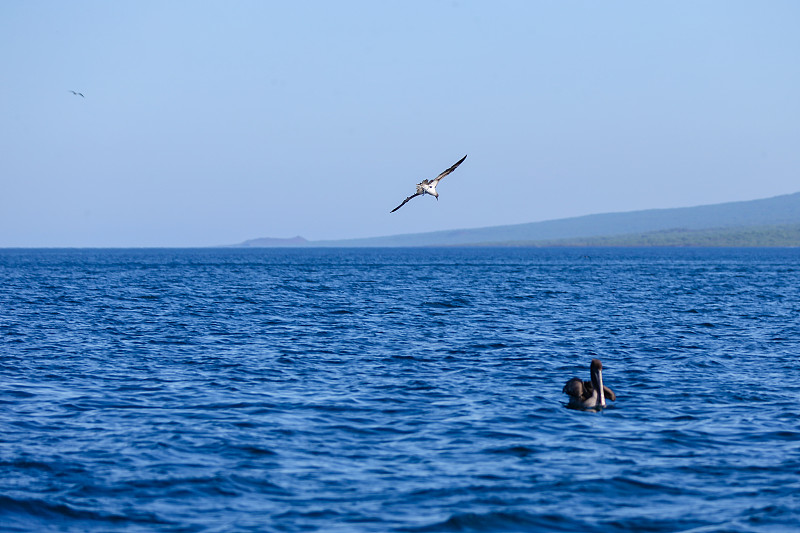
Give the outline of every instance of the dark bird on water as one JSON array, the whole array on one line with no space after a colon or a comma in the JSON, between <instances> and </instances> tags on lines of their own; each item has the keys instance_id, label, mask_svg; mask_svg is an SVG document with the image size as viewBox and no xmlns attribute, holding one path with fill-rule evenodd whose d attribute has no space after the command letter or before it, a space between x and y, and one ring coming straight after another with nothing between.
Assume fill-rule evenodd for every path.
<instances>
[{"instance_id":1,"label":"dark bird on water","mask_svg":"<svg viewBox=\"0 0 800 533\"><path fill-rule=\"evenodd\" d=\"M79 96L83 98L85 98L83 94L81 92L77 92L73 90L70 90L70 92L74 95Z\"/></svg>"},{"instance_id":2,"label":"dark bird on water","mask_svg":"<svg viewBox=\"0 0 800 533\"><path fill-rule=\"evenodd\" d=\"M452 172L466 159L467 155L466 155L449 168L438 175L435 179L431 180L426 179L416 185L416 193L408 197L399 205L391 211L392 213L398 210L410 200L418 196L426 194L432 195L438 200L439 195L435 188L443 178Z\"/></svg>"},{"instance_id":3,"label":"dark bird on water","mask_svg":"<svg viewBox=\"0 0 800 533\"><path fill-rule=\"evenodd\" d=\"M602 364L600 360L596 359L592 359L590 366L590 371L591 381L583 381L575 376L567 381L562 390L566 394L570 397L568 406L574 408L587 408L604 407L607 399L615 402L615 393L603 384L602 371Z\"/></svg>"}]
</instances>

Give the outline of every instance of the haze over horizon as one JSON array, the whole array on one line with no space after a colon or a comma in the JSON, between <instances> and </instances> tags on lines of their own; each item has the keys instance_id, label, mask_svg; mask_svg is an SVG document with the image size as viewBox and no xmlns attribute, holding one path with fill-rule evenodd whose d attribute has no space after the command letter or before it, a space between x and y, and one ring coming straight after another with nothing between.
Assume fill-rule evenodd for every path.
<instances>
[{"instance_id":1,"label":"haze over horizon","mask_svg":"<svg viewBox=\"0 0 800 533\"><path fill-rule=\"evenodd\" d=\"M751 200L798 192L800 129L800 4L784 0L761 4L722 0L687 4L624 1L563 3L507 1L488 4L468 1L299 3L150 1L132 3L17 1L0 3L0 65L5 75L0 90L0 247L209 246L262 237L304 237L311 240L343 239L526 223L600 213L692 206ZM422 178L432 178L467 153L469 158L439 185L440 199L418 198L389 215Z\"/></svg>"}]
</instances>

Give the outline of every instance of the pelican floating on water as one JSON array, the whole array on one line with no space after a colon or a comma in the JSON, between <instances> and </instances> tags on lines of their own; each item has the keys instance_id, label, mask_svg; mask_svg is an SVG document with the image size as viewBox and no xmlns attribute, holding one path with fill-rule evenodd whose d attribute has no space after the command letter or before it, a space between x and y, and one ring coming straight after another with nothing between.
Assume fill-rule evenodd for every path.
<instances>
[{"instance_id":1,"label":"pelican floating on water","mask_svg":"<svg viewBox=\"0 0 800 533\"><path fill-rule=\"evenodd\" d=\"M433 196L438 200L439 195L435 188L443 178L452 172L466 159L467 155L466 155L449 168L438 175L435 179L431 180L426 179L416 185L416 193L408 197L399 205L391 211L391 213L395 212L408 202L408 201L417 196L428 194Z\"/></svg>"},{"instance_id":2,"label":"pelican floating on water","mask_svg":"<svg viewBox=\"0 0 800 533\"><path fill-rule=\"evenodd\" d=\"M566 394L570 397L569 407L578 408L585 408L604 407L607 399L615 402L615 393L609 388L604 386L602 376L602 362L598 359L592 359L590 367L590 371L591 381L582 381L580 378L574 377L567 381L562 390Z\"/></svg>"}]
</instances>

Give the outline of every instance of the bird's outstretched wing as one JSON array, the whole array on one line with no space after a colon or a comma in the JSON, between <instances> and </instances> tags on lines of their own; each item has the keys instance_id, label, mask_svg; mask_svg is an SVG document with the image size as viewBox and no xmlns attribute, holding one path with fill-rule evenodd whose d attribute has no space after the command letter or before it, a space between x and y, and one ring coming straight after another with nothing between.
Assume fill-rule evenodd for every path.
<instances>
[{"instance_id":1,"label":"bird's outstretched wing","mask_svg":"<svg viewBox=\"0 0 800 533\"><path fill-rule=\"evenodd\" d=\"M408 201L417 196L424 194L425 193L419 192L408 197L399 205L390 212L391 213L395 212L408 202Z\"/></svg>"},{"instance_id":2,"label":"bird's outstretched wing","mask_svg":"<svg viewBox=\"0 0 800 533\"><path fill-rule=\"evenodd\" d=\"M603 389L605 398L610 400L615 401L616 399L615 393L610 389L604 385Z\"/></svg>"},{"instance_id":3,"label":"bird's outstretched wing","mask_svg":"<svg viewBox=\"0 0 800 533\"><path fill-rule=\"evenodd\" d=\"M449 168L440 174L432 181L432 185L435 187L439 181L452 172L466 159L467 155L466 155Z\"/></svg>"}]
</instances>

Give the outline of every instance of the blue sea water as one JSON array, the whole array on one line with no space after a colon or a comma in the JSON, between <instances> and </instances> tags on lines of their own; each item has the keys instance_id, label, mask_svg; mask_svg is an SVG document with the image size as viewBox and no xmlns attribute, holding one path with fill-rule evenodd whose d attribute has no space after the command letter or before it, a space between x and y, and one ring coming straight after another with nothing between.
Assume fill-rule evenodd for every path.
<instances>
[{"instance_id":1,"label":"blue sea water","mask_svg":"<svg viewBox=\"0 0 800 533\"><path fill-rule=\"evenodd\" d=\"M361 531L767 532L800 531L800 249L510 249L0 250L0 531L236 532ZM590 359L602 359L605 381L618 398L601 412L569 410L560 388L572 375L587 379Z\"/></svg>"}]
</instances>

